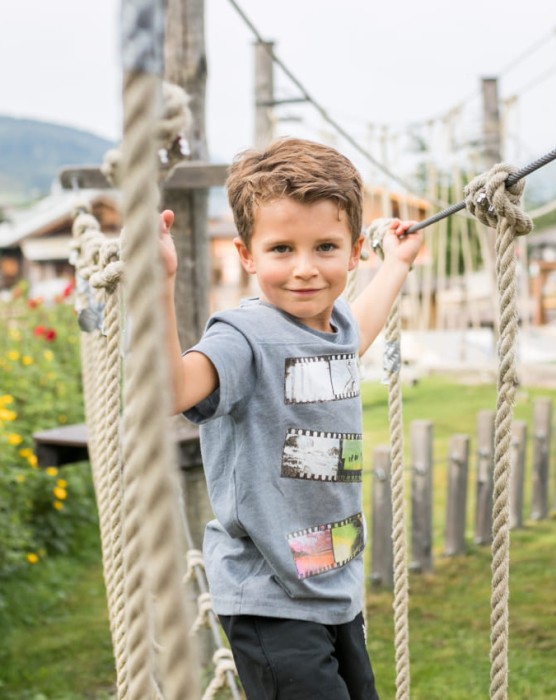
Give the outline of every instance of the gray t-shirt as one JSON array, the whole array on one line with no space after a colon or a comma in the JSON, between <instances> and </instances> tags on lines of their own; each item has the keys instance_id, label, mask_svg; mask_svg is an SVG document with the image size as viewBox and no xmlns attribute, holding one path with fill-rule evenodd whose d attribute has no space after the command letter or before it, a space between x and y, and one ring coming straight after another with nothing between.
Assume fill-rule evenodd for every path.
<instances>
[{"instance_id":1,"label":"gray t-shirt","mask_svg":"<svg viewBox=\"0 0 556 700\"><path fill-rule=\"evenodd\" d=\"M345 301L337 300L330 320L335 332L325 333L308 328L280 310L256 299L244 301L240 308L215 314L209 321L203 338L192 350L202 352L213 362L219 377L219 389L184 415L200 425L201 446L210 499L216 519L207 524L204 542L205 564L215 611L223 615L249 614L307 620L336 625L352 620L361 609L365 526L361 503L362 449L362 423L359 384L357 326Z\"/></svg>"}]
</instances>

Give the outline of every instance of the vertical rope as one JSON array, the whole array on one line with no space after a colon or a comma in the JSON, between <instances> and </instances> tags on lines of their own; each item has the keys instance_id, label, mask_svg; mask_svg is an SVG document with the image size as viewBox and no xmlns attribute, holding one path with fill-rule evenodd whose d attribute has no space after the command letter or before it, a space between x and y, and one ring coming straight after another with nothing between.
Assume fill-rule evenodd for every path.
<instances>
[{"instance_id":1,"label":"vertical rope","mask_svg":"<svg viewBox=\"0 0 556 700\"><path fill-rule=\"evenodd\" d=\"M396 700L408 700L410 696L410 668L409 645L407 553L405 503L405 477L403 465L403 423L402 396L399 365L388 372L389 388L388 400L391 450L393 526L392 531L394 554L394 618L395 640L396 686ZM399 347L401 322L400 317L400 301L398 297L388 318L385 330L386 347Z\"/></svg>"},{"instance_id":2,"label":"vertical rope","mask_svg":"<svg viewBox=\"0 0 556 700\"><path fill-rule=\"evenodd\" d=\"M385 380L388 385L388 401L389 411L392 500L393 521L392 526L394 581L394 632L396 679L396 700L410 700L410 666L408 609L409 605L408 588L405 480L403 461L403 416L400 374L401 364L400 346L401 328L400 297L398 296L388 317L385 328L385 343L384 362ZM389 227L390 219L377 219L371 226L366 234L371 238L373 247L382 257L382 240Z\"/></svg>"},{"instance_id":3,"label":"vertical rope","mask_svg":"<svg viewBox=\"0 0 556 700\"><path fill-rule=\"evenodd\" d=\"M126 262L125 294L127 310L131 320L131 348L125 367L124 455L126 487L126 517L131 514L132 524L125 537L135 559L130 584L125 591L135 598L128 620L130 644L130 679L136 669L141 675L141 682L129 696L143 700L148 696L146 668L151 668L150 656L141 635L145 625L138 624L144 602L146 569L140 553L144 542L149 564L149 581L154 598L155 630L161 641L158 669L162 694L168 700L187 700L198 696L193 650L188 634L189 624L181 582L182 578L177 497L176 469L167 434L166 418L169 408L166 374L161 355L164 332L158 309L161 296L158 265L158 220L156 212L158 201L156 152L153 134L155 127L155 107L159 101L163 27L162 4L141 0L126 0L123 5L124 63L124 133L122 166L123 180L123 211L126 228L124 255Z\"/></svg>"},{"instance_id":4,"label":"vertical rope","mask_svg":"<svg viewBox=\"0 0 556 700\"><path fill-rule=\"evenodd\" d=\"M506 190L506 180L513 170L505 164L497 164L486 174L478 176L466 188L466 204L468 209L487 225L496 226L496 268L500 310L500 326L498 344L498 393L495 423L495 457L493 503L492 579L491 606L491 665L490 700L507 700L508 679L509 575L510 551L509 503L509 481L511 450L511 427L517 380L515 350L518 328L516 282L515 237L532 231L532 220L519 208L524 185L523 179Z\"/></svg>"},{"instance_id":5,"label":"vertical rope","mask_svg":"<svg viewBox=\"0 0 556 700\"><path fill-rule=\"evenodd\" d=\"M103 468L106 497L104 505L110 532L111 549L110 554L111 616L113 620L113 643L116 665L118 699L123 700L127 696L128 684L125 606L125 579L123 545L123 526L122 519L123 489L119 440L120 416L120 330L118 285L121 276L122 265L119 261L119 243L105 243L100 251L99 272L91 277L91 285L104 292L105 301L103 331L105 335L103 357L104 361L97 382L103 393L104 419L103 433L101 437L103 444Z\"/></svg>"}]
</instances>

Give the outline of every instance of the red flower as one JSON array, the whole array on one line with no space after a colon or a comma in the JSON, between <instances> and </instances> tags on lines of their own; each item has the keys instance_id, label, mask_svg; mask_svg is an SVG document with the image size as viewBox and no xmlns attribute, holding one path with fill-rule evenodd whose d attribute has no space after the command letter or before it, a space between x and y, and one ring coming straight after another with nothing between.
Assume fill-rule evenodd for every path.
<instances>
[{"instance_id":1,"label":"red flower","mask_svg":"<svg viewBox=\"0 0 556 700\"><path fill-rule=\"evenodd\" d=\"M74 281L70 280L64 288L62 294L63 297L68 297L71 293L74 287Z\"/></svg>"},{"instance_id":2,"label":"red flower","mask_svg":"<svg viewBox=\"0 0 556 700\"><path fill-rule=\"evenodd\" d=\"M42 303L43 299L40 297L35 297L37 298L33 298L29 299L27 303L29 308L33 309L37 307Z\"/></svg>"},{"instance_id":3,"label":"red flower","mask_svg":"<svg viewBox=\"0 0 556 700\"><path fill-rule=\"evenodd\" d=\"M46 331L45 329L44 337L47 342L49 342L53 341L56 337L56 333L54 329L47 329Z\"/></svg>"},{"instance_id":4,"label":"red flower","mask_svg":"<svg viewBox=\"0 0 556 700\"><path fill-rule=\"evenodd\" d=\"M33 332L35 336L39 337L45 335L47 329L44 327L39 325L35 327Z\"/></svg>"}]
</instances>

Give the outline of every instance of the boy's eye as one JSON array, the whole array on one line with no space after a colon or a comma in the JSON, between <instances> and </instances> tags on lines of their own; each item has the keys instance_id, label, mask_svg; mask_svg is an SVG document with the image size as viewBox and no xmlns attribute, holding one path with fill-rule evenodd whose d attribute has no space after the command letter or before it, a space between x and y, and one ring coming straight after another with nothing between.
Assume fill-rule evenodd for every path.
<instances>
[{"instance_id":1,"label":"boy's eye","mask_svg":"<svg viewBox=\"0 0 556 700\"><path fill-rule=\"evenodd\" d=\"M277 245L272 248L272 252L279 253L285 253L289 251L289 246L285 245Z\"/></svg>"},{"instance_id":2,"label":"boy's eye","mask_svg":"<svg viewBox=\"0 0 556 700\"><path fill-rule=\"evenodd\" d=\"M336 247L334 244L330 243L323 243L319 245L319 250L323 252L329 252L335 249Z\"/></svg>"}]
</instances>

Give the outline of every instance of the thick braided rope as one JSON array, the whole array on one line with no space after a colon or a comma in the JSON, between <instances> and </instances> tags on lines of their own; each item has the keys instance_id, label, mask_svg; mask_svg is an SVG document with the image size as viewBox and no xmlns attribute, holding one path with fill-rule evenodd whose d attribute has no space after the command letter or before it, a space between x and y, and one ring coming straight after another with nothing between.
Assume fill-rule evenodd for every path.
<instances>
[{"instance_id":1,"label":"thick braided rope","mask_svg":"<svg viewBox=\"0 0 556 700\"><path fill-rule=\"evenodd\" d=\"M118 698L122 699L127 696L128 686L125 598L125 574L122 512L123 508L123 488L119 434L120 430L120 320L118 287L122 273L122 264L119 258L119 242L105 242L100 250L99 261L99 270L90 277L91 287L104 291L105 303L103 331L105 335L105 362L100 375L97 380L104 393L104 421L103 440L105 444L104 452L107 496L107 504L111 543L112 613L113 621L113 643L116 667Z\"/></svg>"},{"instance_id":2,"label":"thick braided rope","mask_svg":"<svg viewBox=\"0 0 556 700\"><path fill-rule=\"evenodd\" d=\"M525 182L521 180L507 190L504 182L514 169L505 164L497 164L487 173L470 182L465 191L467 208L483 223L497 228L496 243L496 264L500 311L500 326L498 344L498 393L495 423L495 452L493 512L491 619L491 666L490 699L495 700L506 700L508 687L508 621L510 540L509 517L509 487L511 440L511 427L517 382L515 352L518 324L515 261L515 237L532 231L532 221L519 207Z\"/></svg>"},{"instance_id":3,"label":"thick braided rope","mask_svg":"<svg viewBox=\"0 0 556 700\"><path fill-rule=\"evenodd\" d=\"M189 627L181 582L182 578L178 518L176 471L166 432L166 418L169 406L168 392L163 390L167 385L160 347L164 334L157 303L160 293L158 280L157 215L156 163L152 133L159 82L156 76L140 71L127 71L124 78L123 210L126 227L124 254L126 265L125 293L128 313L132 320L132 341L125 372L124 457L126 480L126 496L131 495L132 503L126 506L126 516L133 515L133 528L126 540L139 564L139 550L144 542L149 561L149 579L155 599L155 630L161 640L160 673L164 696L169 700L187 700L197 695L197 683L192 647L187 631ZM144 642L134 624L139 611L135 600L128 621L130 644L130 677L150 666L144 652ZM134 597L146 572L144 567L135 567L125 594ZM148 695L145 687L140 694L130 694L142 700Z\"/></svg>"},{"instance_id":4,"label":"thick braided rope","mask_svg":"<svg viewBox=\"0 0 556 700\"><path fill-rule=\"evenodd\" d=\"M124 594L124 568L122 542L123 532L121 518L123 494L121 480L121 465L119 445L119 398L120 392L119 359L119 309L117 289L122 270L119 254L119 243L107 241L95 225L91 228L91 216L82 214L77 216L74 225L75 244L74 248L78 253L76 268L88 277L89 284L105 302L103 333L82 333L82 345L87 348L87 378L84 382L85 394L95 393L95 419L88 421L89 431L89 449L95 454L97 491L97 501L103 548L103 562L109 615L116 666L116 671L119 699L127 696L127 658L125 641L126 633ZM79 305L84 309L89 299L83 298Z\"/></svg>"},{"instance_id":5,"label":"thick braided rope","mask_svg":"<svg viewBox=\"0 0 556 700\"><path fill-rule=\"evenodd\" d=\"M396 700L408 700L410 696L410 666L409 643L408 601L407 545L406 534L405 477L403 463L403 418L399 352L401 329L399 296L393 306L385 325L385 344L384 367L389 389L388 395L390 435L391 479L393 521L392 527L394 578L394 598L393 602L394 614L396 681ZM368 235L371 239L373 248L382 256L382 240L389 226L390 219L378 219L370 226Z\"/></svg>"},{"instance_id":6,"label":"thick braided rope","mask_svg":"<svg viewBox=\"0 0 556 700\"><path fill-rule=\"evenodd\" d=\"M106 468L106 443L105 434L106 424L104 414L104 393L103 384L98 379L106 370L107 361L105 337L97 330L90 334L84 334L83 342L87 350L86 365L89 377L85 385L88 406L87 425L89 433L89 444L92 448L90 457L95 486L101 540L104 578L106 587L109 618L113 642L115 633L114 612L114 588L112 560L112 548L108 501L108 485ZM75 218L72 229L75 244L74 248L78 253L75 266L78 274L87 282L99 272L99 257L104 238L100 231L98 222L91 214L81 213ZM87 298L79 301L84 305L89 303Z\"/></svg>"}]
</instances>

